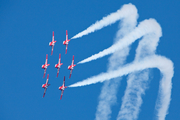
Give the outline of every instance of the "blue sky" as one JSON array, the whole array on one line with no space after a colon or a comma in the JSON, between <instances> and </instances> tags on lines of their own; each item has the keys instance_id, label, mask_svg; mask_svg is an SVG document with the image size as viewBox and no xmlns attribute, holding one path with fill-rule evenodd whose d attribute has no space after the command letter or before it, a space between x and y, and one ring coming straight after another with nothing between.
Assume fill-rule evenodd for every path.
<instances>
[{"instance_id":1,"label":"blue sky","mask_svg":"<svg viewBox=\"0 0 180 120\"><path fill-rule=\"evenodd\" d=\"M118 30L118 22L81 38L70 40L67 53L65 56L65 47L62 43L65 39L65 33L68 29L69 38L84 30L92 24L111 13L117 11L123 4L132 3L137 7L139 16L138 21L139 22L145 19L154 18L161 25L163 34L158 45L156 53L171 59L174 64L174 76L172 80L173 85L169 113L166 117L166 120L176 120L180 119L180 116L178 112L180 107L179 103L180 99L179 95L180 87L179 77L180 58L178 54L179 50L179 40L178 42L180 28L179 19L180 21L179 13L180 1L175 0L171 1L156 0L150 1L145 0L140 2L133 0L127 0L99 1L93 0L89 1L79 0L73 1L69 0L63 1L47 1L49 0L39 1L32 0L30 1L12 1L0 1L0 38L1 42L0 53L1 57L0 64L1 81L0 94L0 120L8 120L12 119L19 120L42 119L46 120L53 119L65 119L70 120L74 119L79 120L90 120L95 119L95 115L98 102L98 98L103 84L99 83L83 87L71 88L65 90L62 100L59 100L61 92L57 88L62 85L63 77L66 76L66 85L70 85L77 82L102 72L106 72L107 68L109 55L94 61L76 66L70 79L68 79L69 73L67 66L71 64L72 56L75 55L75 63L80 61L111 46L117 30ZM153 69L151 75L150 83L145 95L143 97L143 103L137 120L150 120L154 119L156 114L155 107L159 86L159 80L162 77L158 69ZM118 112L120 108L126 85L127 76L124 76L118 89L117 102L112 108L112 112L111 119L116 119ZM43 79L43 70L41 66L45 61L46 54L48 54L48 61L50 65L47 70L49 74L49 81L50 85L47 91L45 98L42 98L44 89L40 86L45 83L46 79ZM61 67L59 77L56 78L56 70L54 66L58 61L59 52L61 55L63 64ZM138 42L135 42L131 47L130 53L127 59L127 63L133 61L135 52ZM53 55L50 57L51 47L48 45L52 37L52 31L54 31L56 43Z\"/></svg>"}]
</instances>

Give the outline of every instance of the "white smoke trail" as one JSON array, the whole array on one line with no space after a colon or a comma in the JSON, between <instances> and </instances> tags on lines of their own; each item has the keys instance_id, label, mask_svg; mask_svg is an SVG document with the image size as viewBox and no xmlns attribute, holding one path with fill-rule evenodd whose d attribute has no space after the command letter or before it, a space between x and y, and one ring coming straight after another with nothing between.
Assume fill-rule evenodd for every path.
<instances>
[{"instance_id":1,"label":"white smoke trail","mask_svg":"<svg viewBox=\"0 0 180 120\"><path fill-rule=\"evenodd\" d=\"M92 57L86 58L86 59L79 62L78 64L81 63L85 63L90 61L95 60L109 54L113 53L118 50L120 50L128 46L134 42L138 39L147 34L152 33L156 33L158 34L160 26L159 25L156 21L157 20L151 19L147 20L145 20L140 23L133 31L122 39L120 40L115 44L114 44L110 47L97 54L90 56Z\"/></svg>"},{"instance_id":2,"label":"white smoke trail","mask_svg":"<svg viewBox=\"0 0 180 120\"><path fill-rule=\"evenodd\" d=\"M149 75L148 77L148 70L144 70L143 72L139 73L140 72L133 73L129 75L129 78L127 82L127 86L124 97L122 102L121 109L118 115L117 120L136 120L138 117L139 112L141 104L142 104L142 100L141 95L146 93L145 92L145 91L147 88Z\"/></svg>"},{"instance_id":3,"label":"white smoke trail","mask_svg":"<svg viewBox=\"0 0 180 120\"><path fill-rule=\"evenodd\" d=\"M98 21L94 24L89 27L85 30L79 33L70 39L75 39L83 36L93 32L102 28L112 24L121 19L127 17L125 16L130 16L132 14L137 11L136 7L130 3L130 4L125 5L120 9L113 13L112 13L109 15L103 18L102 20Z\"/></svg>"},{"instance_id":4,"label":"white smoke trail","mask_svg":"<svg viewBox=\"0 0 180 120\"><path fill-rule=\"evenodd\" d=\"M118 68L118 69L113 71L109 71L106 73L102 73L96 76L94 76L90 78L85 79L84 81L78 82L74 84L69 86L70 87L75 87L87 85L92 84L94 84L98 82L102 82L106 80L108 80L132 73L133 72L141 71L150 68L158 68L162 74L164 76L163 77L160 83L159 98L157 103L158 117L159 120L164 120L170 103L171 89L172 85L171 80L173 76L174 73L173 68L173 63L168 59L164 57L155 55L153 54L148 55L150 56L143 57L145 58L139 60L135 59L131 64L128 64L123 67ZM79 63L83 63L91 61L96 59L123 49L127 47L135 41L135 40L140 38L145 35L148 36L150 33L151 35L156 34L157 36L157 41L161 35L161 29L158 23L153 19L149 19L142 22L128 35L123 38L109 48L84 60L79 62ZM87 29L87 31L82 34L79 34L78 37L82 37L81 36L102 28L103 27L108 26L106 25L111 24L115 22L106 22L105 26L101 24L100 25L100 27L96 27L96 25L100 24L98 23L104 23L101 21L96 23ZM139 107L141 104L141 102L138 102L138 104L136 107L134 118L136 119L139 111ZM137 99L141 99L141 95L145 89L143 89ZM153 46L150 47L155 48L156 48L157 44L158 43L154 42ZM151 53L154 53L155 49L149 49L154 52ZM119 120L119 116L118 114L118 118ZM141 56L142 54L138 55ZM147 75L146 72L145 75ZM121 110L120 113L122 112Z\"/></svg>"},{"instance_id":5,"label":"white smoke trail","mask_svg":"<svg viewBox=\"0 0 180 120\"><path fill-rule=\"evenodd\" d=\"M112 113L111 108L111 106L115 104L117 99L116 95L117 93L117 89L120 83L121 78L115 78L117 79L112 79L114 80L104 82L104 84L102 88L101 93L99 97L99 102L97 108L96 114L96 118L94 119L99 120L107 120L111 118L110 114Z\"/></svg>"},{"instance_id":6,"label":"white smoke trail","mask_svg":"<svg viewBox=\"0 0 180 120\"><path fill-rule=\"evenodd\" d=\"M102 73L98 75L94 76L91 77L71 85L68 87L78 87L93 84L100 82L104 82L104 81L123 76L133 72L140 71L150 68L157 68L161 71L163 75L168 76L168 80L172 81L171 80L170 78L172 78L173 74L173 63L168 59L162 56L158 56L154 55L153 56L149 56L140 61L136 62L135 61L130 64L125 65L124 67L120 67L119 69L112 71L110 71L106 73Z\"/></svg>"},{"instance_id":7,"label":"white smoke trail","mask_svg":"<svg viewBox=\"0 0 180 120\"><path fill-rule=\"evenodd\" d=\"M117 91L117 89L119 85L121 78L115 78L117 79L112 79L114 80L104 82L104 84L102 88L101 93L99 97L99 102L96 113L96 120L106 120L110 119L111 110L111 106L115 104L117 99L116 97ZM110 58L109 63L110 61L108 70L111 71L117 69L116 67L121 65L125 60L125 58L128 54L129 52L129 48L125 48L127 49L123 49L122 51L118 51L113 54Z\"/></svg>"},{"instance_id":8,"label":"white smoke trail","mask_svg":"<svg viewBox=\"0 0 180 120\"><path fill-rule=\"evenodd\" d=\"M127 83L127 86L124 97L123 98L121 109L118 115L117 120L125 119L130 120L134 119L133 120L137 119L139 112L140 107L142 103L142 99L141 97L143 93L144 95L148 84L148 77L149 71L145 70L147 71L133 73L129 75L129 79ZM136 51L135 61L138 61L149 55L153 55L155 51L161 34L157 35L158 34L151 34L144 36L142 40L139 43L138 47ZM161 33L160 31L159 33Z\"/></svg>"},{"instance_id":9,"label":"white smoke trail","mask_svg":"<svg viewBox=\"0 0 180 120\"><path fill-rule=\"evenodd\" d=\"M96 120L107 120L111 118L110 114L112 113L111 109L112 105L114 105L115 104L117 99L116 95L117 93L117 89L120 83L121 79L122 78L117 78L110 81L105 81L100 94L99 97L99 102L97 107L96 116ZM120 27L121 29L117 32L115 40L115 42L126 35L134 29L137 23L137 16L138 18L137 9L135 13L129 16L127 16L127 18L122 19L122 21L120 23ZM118 68L116 67L118 66L122 66L126 58L126 57L129 53L129 49L127 46L127 48L117 51L111 56L109 60L108 71L112 71Z\"/></svg>"},{"instance_id":10,"label":"white smoke trail","mask_svg":"<svg viewBox=\"0 0 180 120\"><path fill-rule=\"evenodd\" d=\"M137 62L135 61L130 64L123 66L125 67L120 67L120 68L114 71L111 71L106 73L102 73L96 76L94 76L90 78L88 78L80 82L78 82L69 86L70 87L76 87L88 85L97 83L98 82L102 82L106 80L111 80L109 79L120 77L124 75L126 75L133 72L140 71L150 68L158 68L162 74L163 76L160 86L160 94L158 106L158 114L159 120L164 120L167 113L168 108L170 103L171 89L172 85L171 80L173 76L174 73L173 68L173 64L170 60L166 58L161 56L153 55L154 56L149 56L140 61Z\"/></svg>"}]
</instances>

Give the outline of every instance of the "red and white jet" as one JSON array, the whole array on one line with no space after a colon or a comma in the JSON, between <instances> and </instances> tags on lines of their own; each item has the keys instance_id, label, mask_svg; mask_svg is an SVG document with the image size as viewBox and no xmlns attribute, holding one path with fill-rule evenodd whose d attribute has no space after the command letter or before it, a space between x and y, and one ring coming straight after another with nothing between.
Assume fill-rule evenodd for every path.
<instances>
[{"instance_id":1,"label":"red and white jet","mask_svg":"<svg viewBox=\"0 0 180 120\"><path fill-rule=\"evenodd\" d=\"M68 41L68 33L66 29L66 39L67 40L63 41L63 45L66 45L66 50L65 54L67 54L68 42L69 44L70 38Z\"/></svg>"},{"instance_id":2,"label":"red and white jet","mask_svg":"<svg viewBox=\"0 0 180 120\"><path fill-rule=\"evenodd\" d=\"M48 84L49 76L49 75L48 73L46 83L42 85L42 88L46 89L44 91L43 97L44 97L47 89L50 84Z\"/></svg>"},{"instance_id":3,"label":"red and white jet","mask_svg":"<svg viewBox=\"0 0 180 120\"><path fill-rule=\"evenodd\" d=\"M44 69L44 73L43 78L44 78L46 73L47 67L51 64L46 63L48 62L48 54L46 54L46 59L45 64L42 65L42 69Z\"/></svg>"},{"instance_id":4,"label":"red and white jet","mask_svg":"<svg viewBox=\"0 0 180 120\"><path fill-rule=\"evenodd\" d=\"M52 48L51 53L52 56L53 52L54 46L57 41L54 40L54 32L53 30L52 42L49 42L49 46L53 47Z\"/></svg>"},{"instance_id":5,"label":"red and white jet","mask_svg":"<svg viewBox=\"0 0 180 120\"><path fill-rule=\"evenodd\" d=\"M59 87L59 90L63 91L61 93L60 101L62 99L63 93L65 88L67 88L67 86L65 86L65 77L64 75L63 85Z\"/></svg>"},{"instance_id":6,"label":"red and white jet","mask_svg":"<svg viewBox=\"0 0 180 120\"><path fill-rule=\"evenodd\" d=\"M63 63L61 63L61 54L59 54L59 59L58 64L55 64L55 68L57 68L57 78L58 76L61 65L63 65Z\"/></svg>"},{"instance_id":7,"label":"red and white jet","mask_svg":"<svg viewBox=\"0 0 180 120\"><path fill-rule=\"evenodd\" d=\"M70 78L74 67L76 66L74 63L74 56L73 54L72 63L72 64L68 66L69 71L70 69L70 74L69 78Z\"/></svg>"}]
</instances>

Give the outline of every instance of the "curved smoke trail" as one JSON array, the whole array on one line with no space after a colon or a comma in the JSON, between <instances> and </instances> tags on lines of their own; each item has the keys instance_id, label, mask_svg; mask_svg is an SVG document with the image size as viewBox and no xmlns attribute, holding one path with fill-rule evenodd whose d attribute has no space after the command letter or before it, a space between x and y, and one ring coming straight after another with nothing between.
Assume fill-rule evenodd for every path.
<instances>
[{"instance_id":1,"label":"curved smoke trail","mask_svg":"<svg viewBox=\"0 0 180 120\"><path fill-rule=\"evenodd\" d=\"M71 85L68 87L76 87L88 85L98 83L96 82L101 82L126 75L151 68L158 68L162 74L163 76L160 83L158 102L157 101L158 119L160 120L164 120L170 103L171 92L172 84L171 80L173 76L174 73L173 68L173 63L168 59L162 56L155 55L154 53L156 49L158 41L159 41L159 37L161 37L161 28L157 22L153 19L148 19L150 20L145 20L140 23L134 30L124 37L117 42L109 48L102 51L78 63L83 63L100 58L104 56L115 52L126 48L134 42L135 40L140 38L144 36L151 44L147 44L149 42L140 42L139 45L141 44L143 47L144 43L148 46L150 51L145 54L141 54L147 51L142 51L142 49L137 49L136 53L137 52L135 60L131 63L118 68L118 69L104 73L98 74L100 75L93 76L82 81ZM78 34L74 37L72 38L77 38L87 34L95 31L115 22L116 21L130 14L126 14L126 12L121 12L124 15L118 15L122 17L116 17L116 19L112 20L115 13L111 14L100 21L95 23L84 31ZM127 107L126 108L126 103L130 103L133 101L127 101L126 98L130 97L132 97L127 94L128 91L133 92L132 86L128 86L125 92L125 96L124 97L122 106L118 116L117 119L122 119L126 118L127 114L123 112ZM130 119L137 119L138 111L139 106L140 106L142 102L140 101L137 106L134 106L138 109L130 112L132 113L136 113L137 114L132 117L134 118L127 118ZM140 78L144 79L143 81L146 80L148 75L148 72L144 71L141 75L145 74L142 78L140 75ZM130 75L130 79L136 79L137 73ZM137 99L141 98L141 93L142 95L144 91L140 91L140 93L136 93L134 94L139 94ZM120 13L121 9L116 12L120 14ZM134 6L130 4L129 4L129 7ZM151 37L152 36L154 36L155 34L155 39ZM131 81L130 84L134 80L129 80L127 81ZM141 89L144 86L140 86ZM125 5L128 9L127 5ZM153 41L150 40L154 39ZM142 81L139 81L141 83ZM145 88L142 89L145 90Z\"/></svg>"},{"instance_id":2,"label":"curved smoke trail","mask_svg":"<svg viewBox=\"0 0 180 120\"><path fill-rule=\"evenodd\" d=\"M120 40L115 44L114 44L110 47L102 51L97 54L93 55L90 57L83 60L79 62L78 63L78 64L83 63L89 62L93 60L95 60L102 57L113 53L118 50L120 50L128 46L134 42L138 39L145 35L154 32L152 33L157 33L160 31L156 28L159 28L159 24L153 19L148 19L150 20L145 20L140 23L133 31L126 36Z\"/></svg>"},{"instance_id":3,"label":"curved smoke trail","mask_svg":"<svg viewBox=\"0 0 180 120\"><path fill-rule=\"evenodd\" d=\"M112 114L111 107L117 102L117 98L116 96L118 88L120 84L121 78L116 78L109 81L105 81L100 94L99 97L99 102L97 107L96 116L96 120L109 120L111 117L111 112ZM136 13L137 14L133 14L129 17L122 19L122 21L120 23L120 29L117 33L116 35L115 42L126 35L134 29L137 23L136 19L138 14ZM129 53L129 47L126 48L118 51L114 52L109 59L108 71L112 71L117 69L118 66L122 66L124 63ZM134 19L132 19L132 16L134 16Z\"/></svg>"},{"instance_id":4,"label":"curved smoke trail","mask_svg":"<svg viewBox=\"0 0 180 120\"><path fill-rule=\"evenodd\" d=\"M95 119L98 120L108 120L111 118L111 114L112 112L111 107L117 103L117 96L116 96L118 88L120 85L121 78L116 78L109 81L105 81L101 90L101 92L99 96L99 100L96 112L96 116ZM123 18L119 24L119 29L117 33L115 38L114 43L125 36L129 33L136 27L138 15L137 10L134 6L130 5L128 6L131 7L131 6L136 9L131 9L135 12L130 12L134 14L128 14L130 15L125 17L127 18ZM117 51L110 56L109 60L108 71L112 71L117 69L118 66L122 66L124 63L129 53L129 47L126 48L121 50L119 50Z\"/></svg>"},{"instance_id":5,"label":"curved smoke trail","mask_svg":"<svg viewBox=\"0 0 180 120\"><path fill-rule=\"evenodd\" d=\"M121 19L127 17L125 16L130 16L132 14L136 13L137 10L135 6L130 3L130 4L125 5L120 9L113 13L112 13L109 15L103 18L102 20L98 21L89 27L85 30L79 33L70 39L75 39L83 36L96 31L97 30L102 29L102 28L112 24Z\"/></svg>"},{"instance_id":6,"label":"curved smoke trail","mask_svg":"<svg viewBox=\"0 0 180 120\"><path fill-rule=\"evenodd\" d=\"M145 90L148 88L149 78L149 70L143 70L143 71L131 73L128 77L126 91L125 89L125 94L122 100L122 103L121 108L118 115L117 120L125 119L130 120L135 120L139 117L138 116L140 109L140 107L142 103L142 95L145 94ZM140 41L138 46L136 52L135 60L133 61L138 61L149 55L154 55L159 39L159 36L160 38L161 34L156 34L152 33L154 34L150 34L143 36L142 40ZM161 30L160 28L159 30ZM159 33L161 33L160 31ZM160 92L159 94L161 94Z\"/></svg>"},{"instance_id":7,"label":"curved smoke trail","mask_svg":"<svg viewBox=\"0 0 180 120\"><path fill-rule=\"evenodd\" d=\"M104 81L123 76L133 72L140 71L150 68L158 68L164 76L163 72L164 73L167 73L164 75L168 76L169 79L170 77L170 82L173 75L173 63L168 59L162 56L152 55L154 56L149 56L140 61L136 62L135 61L130 64L125 65L124 67L120 67L119 69L105 73L102 73L98 75L94 76L91 77L76 83L69 86L70 87L77 87L84 86L97 83L100 82L104 82ZM169 75L166 75L167 74Z\"/></svg>"},{"instance_id":8,"label":"curved smoke trail","mask_svg":"<svg viewBox=\"0 0 180 120\"><path fill-rule=\"evenodd\" d=\"M82 81L69 86L70 87L76 87L88 85L97 83L98 82L103 82L110 79L120 77L124 75L126 75L130 73L144 70L150 68L158 68L162 74L163 76L163 77L160 83L159 96L159 100L157 106L158 106L157 111L158 109L158 116L159 120L164 120L167 113L168 108L170 103L171 92L172 84L171 80L173 76L174 73L173 68L173 63L168 59L164 57L155 55L153 55L145 58L144 59L137 62L135 61L131 63L119 68L119 69L105 73L102 73L96 76L94 76L90 78L88 78Z\"/></svg>"}]
</instances>

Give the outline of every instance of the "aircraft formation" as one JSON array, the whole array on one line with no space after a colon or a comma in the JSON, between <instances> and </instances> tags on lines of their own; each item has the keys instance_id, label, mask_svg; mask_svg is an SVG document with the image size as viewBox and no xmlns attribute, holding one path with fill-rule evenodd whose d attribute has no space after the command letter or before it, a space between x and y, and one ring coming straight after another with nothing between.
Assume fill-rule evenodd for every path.
<instances>
[{"instance_id":1,"label":"aircraft formation","mask_svg":"<svg viewBox=\"0 0 180 120\"><path fill-rule=\"evenodd\" d=\"M46 54L46 57L45 64L42 65L42 69L44 69L43 79L44 78L45 78L46 73L47 69L50 64L48 64L48 54ZM44 88L43 98L44 98L48 87L49 86L51 85L48 83L49 79L49 74L47 74L47 76L46 83L44 84L42 84L42 88ZM57 68L57 76L55 77L58 77L60 70L61 65L63 65L63 63L61 63L61 54L59 54L59 59L57 64L55 64L55 68ZM71 77L71 75L73 70L76 65L74 63L74 54L73 56L71 65L68 66L68 70L70 70L69 80ZM49 42L49 46L53 47L52 48L51 51L51 55L53 55L53 52L55 44L57 41L54 40L54 30L52 36L52 40L53 41ZM65 86L65 75L63 81L62 87L61 85L58 89L62 91L61 92L60 100L62 99L63 93L66 87L67 89L67 86ZM63 41L63 45L66 45L65 54L67 54L68 42L69 44L70 39L68 39L68 33L66 29L66 39L67 40Z\"/></svg>"}]
</instances>

